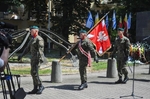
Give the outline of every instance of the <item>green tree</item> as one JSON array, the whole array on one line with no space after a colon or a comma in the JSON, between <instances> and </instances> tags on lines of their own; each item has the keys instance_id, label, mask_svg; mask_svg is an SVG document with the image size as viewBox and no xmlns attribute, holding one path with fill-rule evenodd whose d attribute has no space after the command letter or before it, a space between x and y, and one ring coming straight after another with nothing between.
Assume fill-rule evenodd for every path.
<instances>
[{"instance_id":1,"label":"green tree","mask_svg":"<svg viewBox=\"0 0 150 99\"><path fill-rule=\"evenodd\" d=\"M53 22L53 27L50 29L64 36L67 41L68 39L68 35L71 34L77 34L78 32L81 28L85 29L85 24L84 26L85 22L86 18L87 18L88 12L90 9L90 4L91 0L63 0L57 1L59 0L53 0L55 5L54 9L53 10L55 9L55 13L62 13L62 16L52 16L51 19L52 24Z\"/></svg>"},{"instance_id":2,"label":"green tree","mask_svg":"<svg viewBox=\"0 0 150 99\"><path fill-rule=\"evenodd\" d=\"M38 23L45 24L43 23L47 22L47 16L46 16L48 12L47 11L47 4L46 0L25 0L22 2L26 5L25 8L25 13L28 13L28 19L31 17L35 17L36 19L36 23Z\"/></svg>"},{"instance_id":3,"label":"green tree","mask_svg":"<svg viewBox=\"0 0 150 99\"><path fill-rule=\"evenodd\" d=\"M90 9L91 2L95 2L95 4L100 7L103 7L101 6L100 6L100 2L97 0L52 0L52 1L54 4L53 10L51 14L51 21L53 25L51 28L51 30L59 34L60 35L64 36L67 41L68 39L68 35L71 34L77 34L80 29L82 28L88 30L85 26L85 22L87 18L88 12ZM117 13L116 14L117 20L118 22L119 16L124 16L126 12L127 13L129 14L131 12L132 16L132 20L131 29L128 31L131 32L133 35L134 38L136 34L136 16L137 12L145 11L149 11L150 10L149 3L150 5L150 1L148 0L113 0L112 4L117 4L114 9L115 9ZM26 5L25 8L26 9L25 12L28 12L29 17L32 16L33 16L37 19L36 22L39 23L48 23L47 17L46 15L48 14L47 9L47 1L49 0L0 0L0 2L4 2L13 4L18 5L21 3L23 3ZM102 16L108 11L110 10L106 3L104 10L103 8L101 15ZM116 33L117 32L112 31L109 27L109 31ZM53 17L53 12L60 15L54 15ZM93 11L91 11L94 16L95 12ZM110 12L110 15L112 15L112 12Z\"/></svg>"},{"instance_id":4,"label":"green tree","mask_svg":"<svg viewBox=\"0 0 150 99\"><path fill-rule=\"evenodd\" d=\"M6 12L17 12L16 9L11 10L11 6L13 6L17 7L21 5L21 1L19 0L0 0L0 4L3 5L3 4L8 6L8 9L4 9L8 11Z\"/></svg>"},{"instance_id":5,"label":"green tree","mask_svg":"<svg viewBox=\"0 0 150 99\"><path fill-rule=\"evenodd\" d=\"M22 3L21 2L20 0L0 0L0 3L5 3L10 5L14 5L18 6Z\"/></svg>"}]
</instances>

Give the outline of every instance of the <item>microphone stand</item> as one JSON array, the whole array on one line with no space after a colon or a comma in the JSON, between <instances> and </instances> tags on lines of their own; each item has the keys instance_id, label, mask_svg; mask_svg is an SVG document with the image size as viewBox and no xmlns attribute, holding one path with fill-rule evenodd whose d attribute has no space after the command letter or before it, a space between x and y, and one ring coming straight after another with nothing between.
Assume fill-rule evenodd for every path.
<instances>
[{"instance_id":1,"label":"microphone stand","mask_svg":"<svg viewBox=\"0 0 150 99\"><path fill-rule=\"evenodd\" d=\"M134 97L143 98L142 96L138 96L134 94L134 82L135 78L134 80L135 74L135 55L133 55L133 61L134 59L133 68L133 80L132 87L132 91L131 95L124 96L120 96L120 98L127 97L128 97L132 96L133 98L134 99L136 98Z\"/></svg>"}]
</instances>

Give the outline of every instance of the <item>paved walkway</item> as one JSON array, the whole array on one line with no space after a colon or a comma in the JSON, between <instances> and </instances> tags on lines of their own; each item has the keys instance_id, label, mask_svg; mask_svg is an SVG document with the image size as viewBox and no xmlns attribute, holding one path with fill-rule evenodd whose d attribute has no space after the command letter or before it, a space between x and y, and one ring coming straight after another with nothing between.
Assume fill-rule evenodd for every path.
<instances>
[{"instance_id":1,"label":"paved walkway","mask_svg":"<svg viewBox=\"0 0 150 99\"><path fill-rule=\"evenodd\" d=\"M140 96L144 98L142 99L150 99L150 82L149 65L136 65L135 68L135 77L133 81L133 73L130 72L130 70L129 70L129 74L130 80L126 83L128 84L114 84L114 82L119 78L107 78L106 75L106 70L94 73L88 73L88 88L87 88L83 90L77 90L78 86L80 85L80 81L79 74L66 74L62 75L63 81L60 83L52 83L51 80L51 76L49 75L45 76L41 76L45 89L41 95L26 95L25 99L120 99L120 96L128 96L126 97L122 97L122 99L132 99L139 98L139 99L141 98L136 96ZM27 93L29 91L33 89L32 81L31 77L21 77L21 88L22 86ZM1 91L1 85L0 87L0 99L3 99L3 95Z\"/></svg>"}]
</instances>

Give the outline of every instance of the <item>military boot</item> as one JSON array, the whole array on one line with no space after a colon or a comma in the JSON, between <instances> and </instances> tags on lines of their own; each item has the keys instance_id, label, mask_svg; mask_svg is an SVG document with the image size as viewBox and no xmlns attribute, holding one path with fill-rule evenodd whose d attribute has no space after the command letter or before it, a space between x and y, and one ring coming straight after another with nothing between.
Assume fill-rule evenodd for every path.
<instances>
[{"instance_id":1,"label":"military boot","mask_svg":"<svg viewBox=\"0 0 150 99\"><path fill-rule=\"evenodd\" d=\"M124 82L122 81L122 77L118 77L120 78L114 83L117 84Z\"/></svg>"},{"instance_id":2,"label":"military boot","mask_svg":"<svg viewBox=\"0 0 150 99\"><path fill-rule=\"evenodd\" d=\"M31 91L26 94L36 94L38 90L36 85L35 87L34 85L34 89Z\"/></svg>"},{"instance_id":3,"label":"military boot","mask_svg":"<svg viewBox=\"0 0 150 99\"><path fill-rule=\"evenodd\" d=\"M79 90L83 90L83 89L88 87L87 82L85 82L81 84L78 88Z\"/></svg>"},{"instance_id":4,"label":"military boot","mask_svg":"<svg viewBox=\"0 0 150 99\"><path fill-rule=\"evenodd\" d=\"M129 79L128 75L127 77L126 75L123 81L124 84L126 84L126 83Z\"/></svg>"},{"instance_id":5,"label":"military boot","mask_svg":"<svg viewBox=\"0 0 150 99\"><path fill-rule=\"evenodd\" d=\"M43 85L39 85L39 88L37 92L35 93L37 94L41 94L44 89L45 89Z\"/></svg>"}]
</instances>

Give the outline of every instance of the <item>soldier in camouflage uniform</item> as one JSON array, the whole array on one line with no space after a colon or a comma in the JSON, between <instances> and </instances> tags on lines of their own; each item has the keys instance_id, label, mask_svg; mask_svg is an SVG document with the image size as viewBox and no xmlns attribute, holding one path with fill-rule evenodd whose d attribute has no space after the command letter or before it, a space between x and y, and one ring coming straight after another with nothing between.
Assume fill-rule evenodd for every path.
<instances>
[{"instance_id":1,"label":"soldier in camouflage uniform","mask_svg":"<svg viewBox=\"0 0 150 99\"><path fill-rule=\"evenodd\" d=\"M79 31L80 35L80 39L81 39L74 48L73 50L76 50L79 60L79 70L81 82L81 84L78 89L81 90L88 87L87 82L87 75L86 68L88 65L91 66L90 60L91 62L90 52L91 54L94 58L95 61L98 62L97 54L94 48L94 46L91 42L87 37L86 32L85 30L81 30Z\"/></svg>"},{"instance_id":2,"label":"soldier in camouflage uniform","mask_svg":"<svg viewBox=\"0 0 150 99\"><path fill-rule=\"evenodd\" d=\"M112 59L114 56L114 54L116 54L117 64L117 68L118 72L119 80L115 82L116 84L121 83L125 83L127 82L129 78L128 77L128 72L126 68L126 63L128 59L130 46L130 42L128 38L123 35L124 29L122 28L118 28L118 38L116 39L112 55ZM124 80L122 80L122 76L124 75Z\"/></svg>"},{"instance_id":3,"label":"soldier in camouflage uniform","mask_svg":"<svg viewBox=\"0 0 150 99\"><path fill-rule=\"evenodd\" d=\"M29 94L41 94L44 89L44 85L43 87L42 82L39 77L39 69L40 65L44 60L44 52L43 54L44 48L44 41L42 37L38 35L39 29L37 26L31 26L30 29L30 31L32 38L25 49L22 54L18 56L18 60L20 60L26 53L30 51L31 55L31 74L33 81L34 89L31 91L27 93Z\"/></svg>"}]
</instances>

